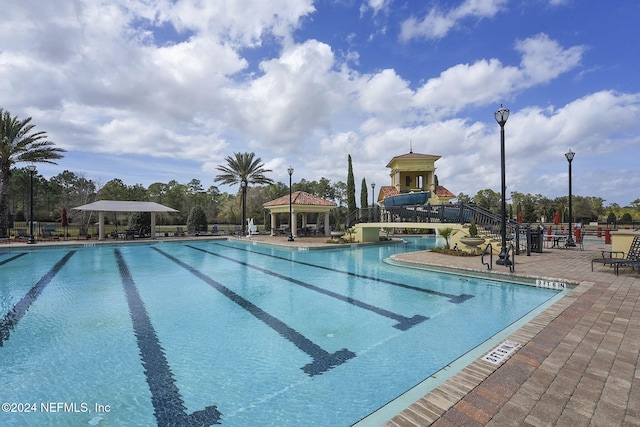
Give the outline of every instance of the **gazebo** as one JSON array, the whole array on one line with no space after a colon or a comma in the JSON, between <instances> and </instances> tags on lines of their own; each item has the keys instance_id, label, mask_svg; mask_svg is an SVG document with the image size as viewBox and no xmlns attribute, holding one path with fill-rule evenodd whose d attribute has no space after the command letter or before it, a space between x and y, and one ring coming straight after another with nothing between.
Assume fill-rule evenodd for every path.
<instances>
[{"instance_id":1,"label":"gazebo","mask_svg":"<svg viewBox=\"0 0 640 427\"><path fill-rule=\"evenodd\" d=\"M97 211L99 214L99 240L105 240L104 225L104 212L151 212L151 239L155 238L155 214L158 212L178 212L177 210L154 202L132 201L123 201L101 200L74 208L72 210L87 211Z\"/></svg>"},{"instance_id":2,"label":"gazebo","mask_svg":"<svg viewBox=\"0 0 640 427\"><path fill-rule=\"evenodd\" d=\"M291 207L290 204L290 197L288 194L279 198L266 203L262 206L270 211L271 217L271 235L274 236L276 228L276 215L283 213L288 214L291 208L291 216L290 220L292 237L297 237L297 215L302 214L302 227L307 228L307 214L312 213L324 213L324 235L330 235L329 215L330 211L337 207L336 203L320 198L306 192L300 191L296 191L291 194Z\"/></svg>"}]
</instances>

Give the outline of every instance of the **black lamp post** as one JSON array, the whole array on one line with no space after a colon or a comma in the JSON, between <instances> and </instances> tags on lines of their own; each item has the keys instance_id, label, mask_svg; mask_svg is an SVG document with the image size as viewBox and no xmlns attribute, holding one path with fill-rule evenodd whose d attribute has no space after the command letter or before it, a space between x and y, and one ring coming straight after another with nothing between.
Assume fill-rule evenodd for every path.
<instances>
[{"instance_id":1,"label":"black lamp post","mask_svg":"<svg viewBox=\"0 0 640 427\"><path fill-rule=\"evenodd\" d=\"M569 152L565 153L565 156L568 161L569 165L569 204L568 235L566 243L566 247L575 247L576 245L573 238L572 229L572 161L575 155L570 148Z\"/></svg>"},{"instance_id":2,"label":"black lamp post","mask_svg":"<svg viewBox=\"0 0 640 427\"><path fill-rule=\"evenodd\" d=\"M34 224L33 217L33 213L34 209L33 208L34 204L33 199L33 175L36 170L36 166L32 164L27 166L27 170L29 171L30 177L30 217L29 215L30 223L30 235L29 239L27 243L30 244L35 244L36 242L34 237L34 233L33 224Z\"/></svg>"},{"instance_id":3,"label":"black lamp post","mask_svg":"<svg viewBox=\"0 0 640 427\"><path fill-rule=\"evenodd\" d=\"M243 179L242 181L241 179L242 197L242 224L241 228L243 237L245 234L246 236L246 197L247 185L247 181Z\"/></svg>"},{"instance_id":4,"label":"black lamp post","mask_svg":"<svg viewBox=\"0 0 640 427\"><path fill-rule=\"evenodd\" d=\"M372 222L375 221L375 182L373 182L371 183L372 193L372 203L370 213L371 211L371 220Z\"/></svg>"},{"instance_id":5,"label":"black lamp post","mask_svg":"<svg viewBox=\"0 0 640 427\"><path fill-rule=\"evenodd\" d=\"M506 243L506 189L505 166L505 140L504 127L509 116L510 111L502 106L494 114L495 119L500 126L501 132L501 193L502 197L501 204L501 251L499 255L499 261L498 259L495 264L508 266L512 264L509 258Z\"/></svg>"},{"instance_id":6,"label":"black lamp post","mask_svg":"<svg viewBox=\"0 0 640 427\"><path fill-rule=\"evenodd\" d=\"M290 233L288 239L288 241L294 241L293 232L293 228L292 207L292 175L294 171L294 169L290 166L288 169L288 173L290 178L289 187L289 215L290 229Z\"/></svg>"},{"instance_id":7,"label":"black lamp post","mask_svg":"<svg viewBox=\"0 0 640 427\"><path fill-rule=\"evenodd\" d=\"M373 182L371 183L372 193L372 207L376 206L375 205L375 182Z\"/></svg>"}]
</instances>

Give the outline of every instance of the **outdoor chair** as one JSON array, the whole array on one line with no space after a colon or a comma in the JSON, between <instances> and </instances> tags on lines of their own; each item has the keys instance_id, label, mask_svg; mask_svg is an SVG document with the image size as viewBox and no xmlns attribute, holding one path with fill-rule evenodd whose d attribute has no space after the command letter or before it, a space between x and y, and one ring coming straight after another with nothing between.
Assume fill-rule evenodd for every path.
<instances>
[{"instance_id":1,"label":"outdoor chair","mask_svg":"<svg viewBox=\"0 0 640 427\"><path fill-rule=\"evenodd\" d=\"M582 252L583 250L584 252L584 246L583 241L584 237L584 233L581 232L574 236L574 242L577 248L578 246ZM567 247L567 243L565 240L565 248Z\"/></svg>"},{"instance_id":2,"label":"outdoor chair","mask_svg":"<svg viewBox=\"0 0 640 427\"><path fill-rule=\"evenodd\" d=\"M601 264L612 266L616 275L618 275L620 266L626 267L639 268L639 274L640 272L640 236L635 236L632 242L629 250L626 255L621 251L602 251L602 257L593 259L591 264L593 272L593 263L603 263Z\"/></svg>"}]
</instances>

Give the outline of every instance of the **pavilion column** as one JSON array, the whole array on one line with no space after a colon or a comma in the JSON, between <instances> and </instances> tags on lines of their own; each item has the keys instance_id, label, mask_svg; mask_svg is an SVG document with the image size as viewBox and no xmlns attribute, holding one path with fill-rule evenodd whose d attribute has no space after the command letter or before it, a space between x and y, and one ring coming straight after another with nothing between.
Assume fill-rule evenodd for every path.
<instances>
[{"instance_id":1,"label":"pavilion column","mask_svg":"<svg viewBox=\"0 0 640 427\"><path fill-rule=\"evenodd\" d=\"M105 240L105 223L104 212L100 210L99 215L99 235L98 240L102 241Z\"/></svg>"},{"instance_id":2,"label":"pavilion column","mask_svg":"<svg viewBox=\"0 0 640 427\"><path fill-rule=\"evenodd\" d=\"M271 219L271 236L275 236L276 229L277 225L276 219L276 215L273 211L270 213Z\"/></svg>"},{"instance_id":3,"label":"pavilion column","mask_svg":"<svg viewBox=\"0 0 640 427\"><path fill-rule=\"evenodd\" d=\"M151 212L151 226L150 224L151 239L155 239L156 237L156 214L155 212Z\"/></svg>"},{"instance_id":4,"label":"pavilion column","mask_svg":"<svg viewBox=\"0 0 640 427\"><path fill-rule=\"evenodd\" d=\"M325 212L324 215L324 235L329 237L330 233L329 213L329 212Z\"/></svg>"},{"instance_id":5,"label":"pavilion column","mask_svg":"<svg viewBox=\"0 0 640 427\"><path fill-rule=\"evenodd\" d=\"M302 213L302 227L303 229L307 227L307 215L306 213Z\"/></svg>"},{"instance_id":6,"label":"pavilion column","mask_svg":"<svg viewBox=\"0 0 640 427\"><path fill-rule=\"evenodd\" d=\"M297 237L297 214L294 212L292 212L290 220L291 232L293 237Z\"/></svg>"}]
</instances>

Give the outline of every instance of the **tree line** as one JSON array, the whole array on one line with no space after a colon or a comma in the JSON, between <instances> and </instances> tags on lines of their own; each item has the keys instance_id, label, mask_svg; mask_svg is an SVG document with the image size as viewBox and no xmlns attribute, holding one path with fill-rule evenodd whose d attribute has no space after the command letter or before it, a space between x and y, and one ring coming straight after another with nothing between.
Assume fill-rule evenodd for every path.
<instances>
[{"instance_id":1,"label":"tree line","mask_svg":"<svg viewBox=\"0 0 640 427\"><path fill-rule=\"evenodd\" d=\"M242 196L240 187L236 193L222 192L214 185L205 188L200 180L193 179L187 183L180 183L174 180L165 183L157 182L145 187L140 184L128 185L118 178L110 180L102 185L79 174L66 170L48 180L35 171L33 182L34 220L42 222L60 221L63 208L67 210L71 221L85 225L95 220L90 212L72 211L72 208L99 200L131 200L156 202L175 209L180 212L159 214L157 218L157 224L186 224L188 216L195 206L202 207L210 224L241 224L241 210ZM515 220L520 212L523 222L552 222L556 212L560 213L560 222L568 222L568 196L551 199L539 194L534 195L514 192L510 196L507 215ZM640 219L640 198L627 207L621 207L615 204L604 206L604 199L597 197L572 196L572 221L585 223L596 221L611 223L629 223ZM304 178L292 184L292 191L304 191L321 198L333 201L339 206L336 213L337 222L348 213L348 194L352 193L351 202L355 205L355 189L348 191L348 185L342 181L333 182L323 176L319 181L308 181ZM288 184L277 182L269 185L248 186L246 193L246 215L257 224L269 224L268 212L262 207L264 203L289 194ZM24 167L11 169L11 190L8 199L9 210L15 221L26 221L29 215L30 185L30 171ZM457 197L458 201L467 203L471 202L497 213L500 209L501 193L485 188L472 197L460 192ZM362 179L359 208L371 206L367 190L366 180ZM286 224L289 219L282 217Z\"/></svg>"},{"instance_id":2,"label":"tree line","mask_svg":"<svg viewBox=\"0 0 640 427\"><path fill-rule=\"evenodd\" d=\"M152 201L176 209L179 213L164 213L157 216L157 224L186 224L194 207L203 212L209 224L244 224L244 218L253 218L255 224L270 225L267 212L263 207L264 203L288 194L290 190L287 184L273 181L265 175L271 170L265 169L260 158L256 158L253 153L235 153L225 159L227 163L216 168L222 173L214 178L213 182L240 186L235 193L221 192L215 184L205 188L201 181L196 179L183 183L172 180L166 183L156 182L146 187L141 184L130 185L117 178L103 184L68 170L48 179L38 173L35 164L43 162L55 164L55 160L62 158L64 151L48 140L45 132L36 132L30 118L21 120L0 108L0 237L6 237L13 221L26 221L33 208L33 220L41 222L60 222L64 209L70 222L88 226L96 221L92 212L73 211L72 208L99 200L121 200ZM332 224L339 224L342 218L357 209L355 181L351 155L348 155L347 182L338 181L334 182L324 177L317 181L300 180L292 185L291 191L303 191L338 204L331 217ZM605 221L610 224L640 221L640 197L624 208L614 203L605 208L603 199L598 197L573 196L572 203L573 222ZM563 223L568 220L568 197L548 198L539 194L533 195L514 192L510 194L509 218L522 218L523 222L552 221L557 211ZM461 202L473 202L499 214L501 194L487 188L472 196L461 193L456 198ZM360 209L370 207L366 178L361 180ZM106 220L118 222L118 217L114 214ZM28 163L28 167L16 167L21 164ZM283 218L283 222L288 224L288 218ZM29 203L33 195L33 206Z\"/></svg>"}]
</instances>

